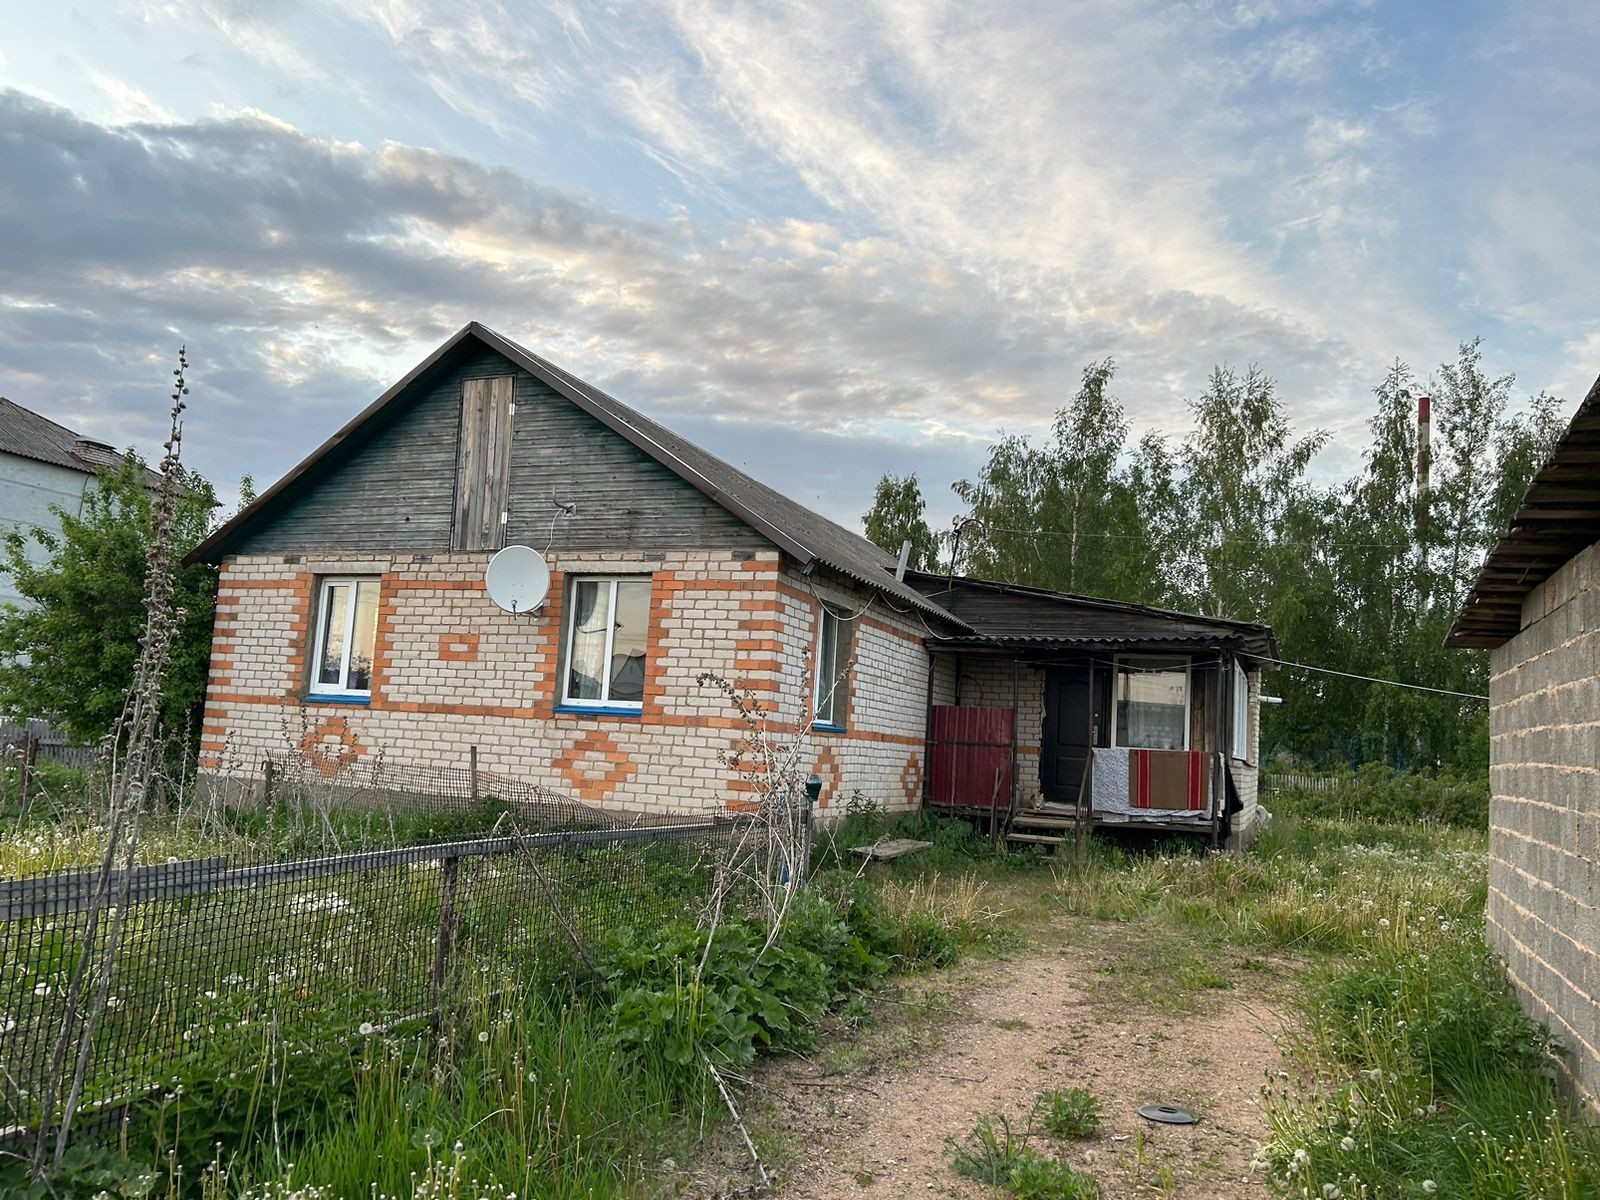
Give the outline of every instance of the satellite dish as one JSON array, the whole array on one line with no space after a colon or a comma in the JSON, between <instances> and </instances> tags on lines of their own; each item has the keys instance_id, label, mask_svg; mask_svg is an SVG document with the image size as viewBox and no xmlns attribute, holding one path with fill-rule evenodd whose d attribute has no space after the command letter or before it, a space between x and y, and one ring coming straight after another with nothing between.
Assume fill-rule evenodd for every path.
<instances>
[{"instance_id":1,"label":"satellite dish","mask_svg":"<svg viewBox=\"0 0 1600 1200\"><path fill-rule=\"evenodd\" d=\"M485 585L490 598L500 609L514 613L531 613L544 603L550 588L550 571L543 556L531 547L523 545L508 545L495 554L485 571Z\"/></svg>"}]
</instances>

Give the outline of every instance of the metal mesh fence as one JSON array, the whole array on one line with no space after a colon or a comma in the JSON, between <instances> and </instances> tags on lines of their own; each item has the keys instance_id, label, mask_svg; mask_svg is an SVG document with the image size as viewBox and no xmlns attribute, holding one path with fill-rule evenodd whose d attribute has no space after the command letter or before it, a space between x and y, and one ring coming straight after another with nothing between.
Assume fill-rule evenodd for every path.
<instances>
[{"instance_id":1,"label":"metal mesh fence","mask_svg":"<svg viewBox=\"0 0 1600 1200\"><path fill-rule=\"evenodd\" d=\"M147 821L136 868L102 877L92 825L7 870L0 880L0 1124L14 1135L57 1121L63 1084L50 1066L98 893L123 903L120 918L103 912L92 945L88 997L115 925L120 942L111 963L105 1013L94 1034L81 1111L114 1114L181 1078L180 1059L203 1051L208 1063L260 1062L263 1037L285 1046L426 1017L450 989L469 979L476 988L540 985L581 973L607 932L700 913L719 865L750 839L748 823L727 819L637 825L540 788L471 770L360 763L329 773L325 762L275 758L263 784L212 791ZM76 846L77 869L32 869L65 866Z\"/></svg>"}]
</instances>

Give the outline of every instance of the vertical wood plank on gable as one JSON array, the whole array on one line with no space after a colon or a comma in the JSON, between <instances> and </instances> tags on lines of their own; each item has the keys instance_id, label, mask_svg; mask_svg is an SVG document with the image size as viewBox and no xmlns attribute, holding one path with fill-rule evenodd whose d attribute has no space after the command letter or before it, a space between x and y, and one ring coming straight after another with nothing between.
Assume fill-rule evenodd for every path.
<instances>
[{"instance_id":1,"label":"vertical wood plank on gable","mask_svg":"<svg viewBox=\"0 0 1600 1200\"><path fill-rule=\"evenodd\" d=\"M499 549L503 544L506 500L512 438L512 412L516 381L513 375L470 379L462 381L462 411L456 479L453 548L459 550Z\"/></svg>"},{"instance_id":2,"label":"vertical wood plank on gable","mask_svg":"<svg viewBox=\"0 0 1600 1200\"><path fill-rule=\"evenodd\" d=\"M481 460L481 447L490 381L485 379L466 379L462 383L461 416L456 473L456 503L453 527L453 549L478 549L478 532L481 515L482 491L480 482Z\"/></svg>"},{"instance_id":3,"label":"vertical wood plank on gable","mask_svg":"<svg viewBox=\"0 0 1600 1200\"><path fill-rule=\"evenodd\" d=\"M492 537L485 548L497 549L504 544L505 525L503 518L509 504L509 479L514 432L514 404L516 380L514 376L501 376L490 380L489 404L492 426L484 448L487 483L485 490L486 521Z\"/></svg>"}]
</instances>

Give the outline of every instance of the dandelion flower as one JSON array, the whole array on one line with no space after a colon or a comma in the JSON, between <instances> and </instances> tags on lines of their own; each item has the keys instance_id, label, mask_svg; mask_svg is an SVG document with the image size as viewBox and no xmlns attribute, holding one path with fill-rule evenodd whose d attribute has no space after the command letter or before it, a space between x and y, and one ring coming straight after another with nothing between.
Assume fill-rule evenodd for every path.
<instances>
[{"instance_id":1,"label":"dandelion flower","mask_svg":"<svg viewBox=\"0 0 1600 1200\"><path fill-rule=\"evenodd\" d=\"M1380 927L1385 929L1389 928L1391 924L1388 918L1380 918L1378 923Z\"/></svg>"},{"instance_id":2,"label":"dandelion flower","mask_svg":"<svg viewBox=\"0 0 1600 1200\"><path fill-rule=\"evenodd\" d=\"M480 1031L477 1036L477 1040L481 1043L486 1043L489 1039L489 1033L486 1029L485 1031Z\"/></svg>"},{"instance_id":3,"label":"dandelion flower","mask_svg":"<svg viewBox=\"0 0 1600 1200\"><path fill-rule=\"evenodd\" d=\"M1353 1138L1346 1136L1340 1141L1340 1149L1346 1153L1353 1152L1356 1148L1357 1144Z\"/></svg>"},{"instance_id":4,"label":"dandelion flower","mask_svg":"<svg viewBox=\"0 0 1600 1200\"><path fill-rule=\"evenodd\" d=\"M375 1031L375 1026L370 1022L363 1022L359 1027L359 1033L363 1036L371 1036Z\"/></svg>"},{"instance_id":5,"label":"dandelion flower","mask_svg":"<svg viewBox=\"0 0 1600 1200\"><path fill-rule=\"evenodd\" d=\"M1426 1179L1422 1181L1421 1187L1424 1193L1429 1194L1434 1194L1437 1190L1437 1185L1435 1181L1431 1179Z\"/></svg>"}]
</instances>

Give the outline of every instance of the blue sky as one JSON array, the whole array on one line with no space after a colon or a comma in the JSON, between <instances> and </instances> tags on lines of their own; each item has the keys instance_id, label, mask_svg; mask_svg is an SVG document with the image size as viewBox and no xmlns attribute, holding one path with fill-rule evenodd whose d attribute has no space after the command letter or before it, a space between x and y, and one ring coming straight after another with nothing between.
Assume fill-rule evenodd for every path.
<instances>
[{"instance_id":1,"label":"blue sky","mask_svg":"<svg viewBox=\"0 0 1600 1200\"><path fill-rule=\"evenodd\" d=\"M1258 364L1274 378L1299 430L1332 432L1316 469L1331 480L1358 463L1371 389L1397 356L1425 373L1472 335L1487 338L1487 366L1575 404L1600 370L1600 6L1583 0L1530 3L943 3L933 0L832 3L479 3L466 0L124 0L120 3L13 6L0 37L0 394L83 430L151 451L159 441L166 366L182 341L196 364L189 458L227 490L243 472L272 481L467 319L481 319L834 517L855 524L881 471L919 470L937 524L956 510L948 483L976 471L995 433L1043 431L1086 363L1112 355L1133 431L1184 432L1185 407L1215 363Z\"/></svg>"}]
</instances>

